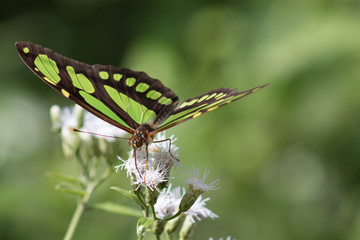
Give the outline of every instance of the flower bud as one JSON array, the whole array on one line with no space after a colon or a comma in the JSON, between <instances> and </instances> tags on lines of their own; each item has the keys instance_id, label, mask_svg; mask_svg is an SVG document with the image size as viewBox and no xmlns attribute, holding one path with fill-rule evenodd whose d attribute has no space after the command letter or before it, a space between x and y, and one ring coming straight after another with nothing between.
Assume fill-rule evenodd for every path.
<instances>
[{"instance_id":1,"label":"flower bud","mask_svg":"<svg viewBox=\"0 0 360 240\"><path fill-rule=\"evenodd\" d=\"M196 227L196 223L193 221L191 217L187 216L180 230L179 235L181 240L189 239L191 236L195 227Z\"/></svg>"},{"instance_id":2,"label":"flower bud","mask_svg":"<svg viewBox=\"0 0 360 240\"><path fill-rule=\"evenodd\" d=\"M166 222L161 220L158 220L153 223L153 227L152 230L154 234L158 237L163 233L165 225Z\"/></svg>"},{"instance_id":3,"label":"flower bud","mask_svg":"<svg viewBox=\"0 0 360 240\"><path fill-rule=\"evenodd\" d=\"M157 201L157 199L160 193L159 191L155 190L154 191L147 187L146 190L146 202L150 205L154 205Z\"/></svg>"},{"instance_id":4,"label":"flower bud","mask_svg":"<svg viewBox=\"0 0 360 240\"><path fill-rule=\"evenodd\" d=\"M189 189L190 190L186 192L182 198L179 206L179 210L182 212L185 212L191 208L197 199L200 195L198 191L192 191Z\"/></svg>"},{"instance_id":5,"label":"flower bud","mask_svg":"<svg viewBox=\"0 0 360 240\"><path fill-rule=\"evenodd\" d=\"M183 212L182 214L181 214L177 217L176 218L171 220L167 222L165 226L165 230L164 230L168 236L171 236L172 236L175 231L177 231L177 230L184 221L186 216ZM170 237L167 239L173 239Z\"/></svg>"},{"instance_id":6,"label":"flower bud","mask_svg":"<svg viewBox=\"0 0 360 240\"><path fill-rule=\"evenodd\" d=\"M76 104L74 107L74 113L76 117L77 123L78 128L81 128L84 124L84 120L85 110L83 108Z\"/></svg>"},{"instance_id":7,"label":"flower bud","mask_svg":"<svg viewBox=\"0 0 360 240\"><path fill-rule=\"evenodd\" d=\"M50 117L52 125L52 127L54 130L58 130L60 129L62 124L61 115L61 108L57 105L53 105L50 109Z\"/></svg>"}]
</instances>

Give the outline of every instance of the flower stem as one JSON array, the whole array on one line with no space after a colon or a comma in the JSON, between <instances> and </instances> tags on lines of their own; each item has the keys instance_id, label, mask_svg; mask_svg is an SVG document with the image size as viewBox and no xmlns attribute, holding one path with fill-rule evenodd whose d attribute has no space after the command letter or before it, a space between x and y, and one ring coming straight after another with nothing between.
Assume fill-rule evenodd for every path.
<instances>
[{"instance_id":1,"label":"flower stem","mask_svg":"<svg viewBox=\"0 0 360 240\"><path fill-rule=\"evenodd\" d=\"M150 205L152 212L154 221L155 220L159 220L161 219L157 218L155 210L154 205Z\"/></svg>"},{"instance_id":2,"label":"flower stem","mask_svg":"<svg viewBox=\"0 0 360 240\"><path fill-rule=\"evenodd\" d=\"M159 218L156 217L156 220L168 221L173 219L179 216L179 215L183 212L179 210L177 213L170 217L164 218L163 219Z\"/></svg>"},{"instance_id":3,"label":"flower stem","mask_svg":"<svg viewBox=\"0 0 360 240\"><path fill-rule=\"evenodd\" d=\"M148 207L143 199L143 198L140 192L136 192L136 197L137 195L138 200L142 207L145 213L145 216L148 217L149 213L148 215L149 210Z\"/></svg>"},{"instance_id":4,"label":"flower stem","mask_svg":"<svg viewBox=\"0 0 360 240\"><path fill-rule=\"evenodd\" d=\"M85 206L84 202L80 200L77 206L70 223L64 238L64 240L71 240L73 236L73 235L81 217L83 212L84 212Z\"/></svg>"},{"instance_id":5,"label":"flower stem","mask_svg":"<svg viewBox=\"0 0 360 240\"><path fill-rule=\"evenodd\" d=\"M86 205L90 198L92 194L95 187L94 185L90 183L87 188L86 191L86 193L82 198L78 199L77 206L69 225L65 235L64 240L71 240L78 225L80 219L85 209Z\"/></svg>"}]
</instances>

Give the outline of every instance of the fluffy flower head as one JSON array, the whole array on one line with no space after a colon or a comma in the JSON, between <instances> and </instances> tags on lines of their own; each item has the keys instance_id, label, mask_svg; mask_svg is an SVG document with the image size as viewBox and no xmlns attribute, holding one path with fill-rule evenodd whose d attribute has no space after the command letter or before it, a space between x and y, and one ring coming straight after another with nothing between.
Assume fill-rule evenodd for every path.
<instances>
[{"instance_id":1,"label":"fluffy flower head","mask_svg":"<svg viewBox=\"0 0 360 240\"><path fill-rule=\"evenodd\" d=\"M171 146L169 140L163 141L161 140L165 140L165 133L159 133L152 143L148 145L148 153L144 145L141 149L131 150L129 153L129 160L124 160L119 157L119 159L124 163L114 168L121 169L126 169L128 178L130 176L134 178L132 184L138 185L138 187L142 186L150 188L152 190L158 190L157 186L161 183L167 182L169 179L169 173L171 168L179 162L175 157L177 154L177 147L172 143L176 140L173 136L169 138L172 142Z\"/></svg>"}]
</instances>

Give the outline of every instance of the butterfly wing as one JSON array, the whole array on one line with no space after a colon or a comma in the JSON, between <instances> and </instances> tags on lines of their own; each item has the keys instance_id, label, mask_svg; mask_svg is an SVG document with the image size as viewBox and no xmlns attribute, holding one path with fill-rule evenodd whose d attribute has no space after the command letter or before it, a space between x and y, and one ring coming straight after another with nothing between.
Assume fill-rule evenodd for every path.
<instances>
[{"instance_id":1,"label":"butterfly wing","mask_svg":"<svg viewBox=\"0 0 360 240\"><path fill-rule=\"evenodd\" d=\"M268 84L260 86L244 91L237 91L236 89L228 88L222 88L216 89L207 93L194 98L191 98L181 103L167 119L153 133L154 134L162 131L172 127L185 121L195 118L204 114L204 113L212 111L251 94L267 86Z\"/></svg>"},{"instance_id":2,"label":"butterfly wing","mask_svg":"<svg viewBox=\"0 0 360 240\"><path fill-rule=\"evenodd\" d=\"M149 77L146 73L133 71L125 68L118 68L111 66L97 65L89 65L63 56L49 49L30 42L17 42L16 46L20 56L24 62L34 73L55 90L100 118L111 124L131 133L141 124L151 122L158 117L173 111L178 102L178 97L171 90L167 88L158 80Z\"/></svg>"}]
</instances>

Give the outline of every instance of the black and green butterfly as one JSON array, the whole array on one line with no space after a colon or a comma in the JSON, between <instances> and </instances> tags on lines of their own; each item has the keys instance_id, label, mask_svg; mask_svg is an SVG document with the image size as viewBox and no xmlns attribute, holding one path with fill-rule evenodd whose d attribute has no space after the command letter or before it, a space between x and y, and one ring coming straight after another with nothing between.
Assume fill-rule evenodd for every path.
<instances>
[{"instance_id":1,"label":"black and green butterfly","mask_svg":"<svg viewBox=\"0 0 360 240\"><path fill-rule=\"evenodd\" d=\"M249 90L239 92L235 89L227 88L219 88L197 97L191 98L179 104L178 96L156 79L149 77L146 73L133 71L125 68L118 68L113 66L95 65L89 65L63 56L51 50L30 42L17 42L16 47L21 58L30 69L47 84L66 97L107 122L131 134L128 143L135 150L150 144L156 134L190 119L192 119L246 96L259 90L267 85L258 86Z\"/></svg>"}]
</instances>

